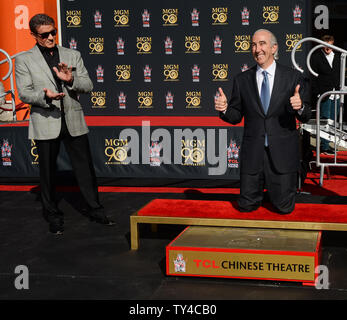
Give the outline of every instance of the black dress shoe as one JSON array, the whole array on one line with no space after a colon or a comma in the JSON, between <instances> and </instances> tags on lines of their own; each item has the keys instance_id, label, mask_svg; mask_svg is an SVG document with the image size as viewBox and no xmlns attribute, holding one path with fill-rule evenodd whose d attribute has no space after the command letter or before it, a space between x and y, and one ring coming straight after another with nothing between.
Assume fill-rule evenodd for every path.
<instances>
[{"instance_id":1,"label":"black dress shoe","mask_svg":"<svg viewBox=\"0 0 347 320\"><path fill-rule=\"evenodd\" d=\"M325 155L327 155L331 156L335 155L335 154L334 150L329 149L321 152Z\"/></svg>"},{"instance_id":2,"label":"black dress shoe","mask_svg":"<svg viewBox=\"0 0 347 320\"><path fill-rule=\"evenodd\" d=\"M321 154L328 155L335 155L335 149L330 147L330 146L327 148L323 147L323 149L321 146L320 152Z\"/></svg>"},{"instance_id":3,"label":"black dress shoe","mask_svg":"<svg viewBox=\"0 0 347 320\"><path fill-rule=\"evenodd\" d=\"M59 235L63 234L64 228L63 226L64 222L62 213L57 211L51 212L53 211L43 210L43 215L45 219L49 224L49 231L52 233L56 235Z\"/></svg>"},{"instance_id":4,"label":"black dress shoe","mask_svg":"<svg viewBox=\"0 0 347 320\"><path fill-rule=\"evenodd\" d=\"M112 226L116 224L115 222L107 217L104 211L104 207L102 206L101 206L97 208L90 208L85 210L85 215L89 217L90 220L104 225Z\"/></svg>"},{"instance_id":5,"label":"black dress shoe","mask_svg":"<svg viewBox=\"0 0 347 320\"><path fill-rule=\"evenodd\" d=\"M57 235L61 235L63 234L64 228L62 224L53 222L50 222L49 225L49 230L52 234Z\"/></svg>"}]
</instances>

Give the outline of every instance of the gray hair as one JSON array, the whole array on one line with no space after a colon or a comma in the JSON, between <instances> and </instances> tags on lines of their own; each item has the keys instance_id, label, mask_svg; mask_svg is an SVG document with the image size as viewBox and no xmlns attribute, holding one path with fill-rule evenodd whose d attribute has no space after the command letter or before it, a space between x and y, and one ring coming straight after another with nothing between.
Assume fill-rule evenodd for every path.
<instances>
[{"instance_id":1,"label":"gray hair","mask_svg":"<svg viewBox=\"0 0 347 320\"><path fill-rule=\"evenodd\" d=\"M279 59L278 46L278 44L276 36L270 31L266 29L257 29L259 30L255 31L253 35L257 33L258 32L268 32L270 35L270 44L272 48L275 45L277 45L277 48L274 54L274 59L277 60Z\"/></svg>"}]
</instances>

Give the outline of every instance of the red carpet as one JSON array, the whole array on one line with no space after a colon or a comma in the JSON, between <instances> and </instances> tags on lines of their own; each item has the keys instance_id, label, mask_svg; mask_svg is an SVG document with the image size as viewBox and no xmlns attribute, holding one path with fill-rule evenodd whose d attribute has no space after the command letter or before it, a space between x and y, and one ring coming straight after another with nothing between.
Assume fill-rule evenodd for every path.
<instances>
[{"instance_id":1,"label":"red carpet","mask_svg":"<svg viewBox=\"0 0 347 320\"><path fill-rule=\"evenodd\" d=\"M303 191L311 193L312 195L327 196L347 196L347 175L335 175L328 177L327 174L324 175L323 186L320 186L320 174L312 172L308 173L308 174L304 184L302 188Z\"/></svg>"},{"instance_id":2,"label":"red carpet","mask_svg":"<svg viewBox=\"0 0 347 320\"><path fill-rule=\"evenodd\" d=\"M278 214L265 207L261 207L256 211L248 213L242 213L237 210L237 204L233 202L223 201L180 200L170 199L154 199L137 213L141 216L192 217L197 218L232 219L255 220L290 221L309 222L342 223L347 223L347 205L309 204L300 203L296 204L295 210L291 214L283 215Z\"/></svg>"},{"instance_id":3,"label":"red carpet","mask_svg":"<svg viewBox=\"0 0 347 320\"><path fill-rule=\"evenodd\" d=\"M303 191L311 193L312 195L331 196L347 196L347 167L343 166L330 166L329 169L325 168L323 180L323 184L324 185L320 186L320 168L316 167L314 163L312 169L309 173L308 171L307 177L302 188ZM347 164L347 151L338 151L337 163ZM334 156L321 154L321 163L330 163L334 161ZM314 160L315 158L315 151L314 153Z\"/></svg>"},{"instance_id":4,"label":"red carpet","mask_svg":"<svg viewBox=\"0 0 347 320\"><path fill-rule=\"evenodd\" d=\"M337 163L346 163L347 161L347 151L338 151L337 156ZM334 155L329 155L321 154L321 162L324 163L330 163L334 162ZM313 156L315 160L316 158L316 153L317 152L313 151ZM344 169L346 169L345 167Z\"/></svg>"}]
</instances>

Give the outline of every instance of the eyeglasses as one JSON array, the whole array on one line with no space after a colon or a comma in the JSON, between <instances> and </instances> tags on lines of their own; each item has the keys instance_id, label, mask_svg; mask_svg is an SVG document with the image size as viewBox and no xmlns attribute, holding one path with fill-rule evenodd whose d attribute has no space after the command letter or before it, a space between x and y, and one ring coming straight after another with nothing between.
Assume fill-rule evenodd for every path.
<instances>
[{"instance_id":1,"label":"eyeglasses","mask_svg":"<svg viewBox=\"0 0 347 320\"><path fill-rule=\"evenodd\" d=\"M34 33L42 39L45 39L49 37L49 35L56 36L57 32L56 28L55 30L54 28L52 31L43 33Z\"/></svg>"}]
</instances>

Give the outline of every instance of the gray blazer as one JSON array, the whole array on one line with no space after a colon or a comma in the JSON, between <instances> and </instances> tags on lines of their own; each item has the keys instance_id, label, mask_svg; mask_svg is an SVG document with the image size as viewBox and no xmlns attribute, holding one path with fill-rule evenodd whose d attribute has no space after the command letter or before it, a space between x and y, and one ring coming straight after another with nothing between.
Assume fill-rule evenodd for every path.
<instances>
[{"instance_id":1,"label":"gray blazer","mask_svg":"<svg viewBox=\"0 0 347 320\"><path fill-rule=\"evenodd\" d=\"M29 122L29 130L28 139L46 140L57 138L61 129L61 123L60 100L55 100L47 104L43 87L58 92L58 89L50 69L38 47L36 46L15 58L15 72L17 88L20 100L31 105L31 114ZM79 136L88 133L88 128L85 121L82 107L79 102L78 94L91 92L93 86L82 60L81 55L78 51L58 46L60 61L65 63L73 68L74 81L72 86L63 83L63 91L66 95L63 99L66 123L70 134L73 136Z\"/></svg>"}]
</instances>

